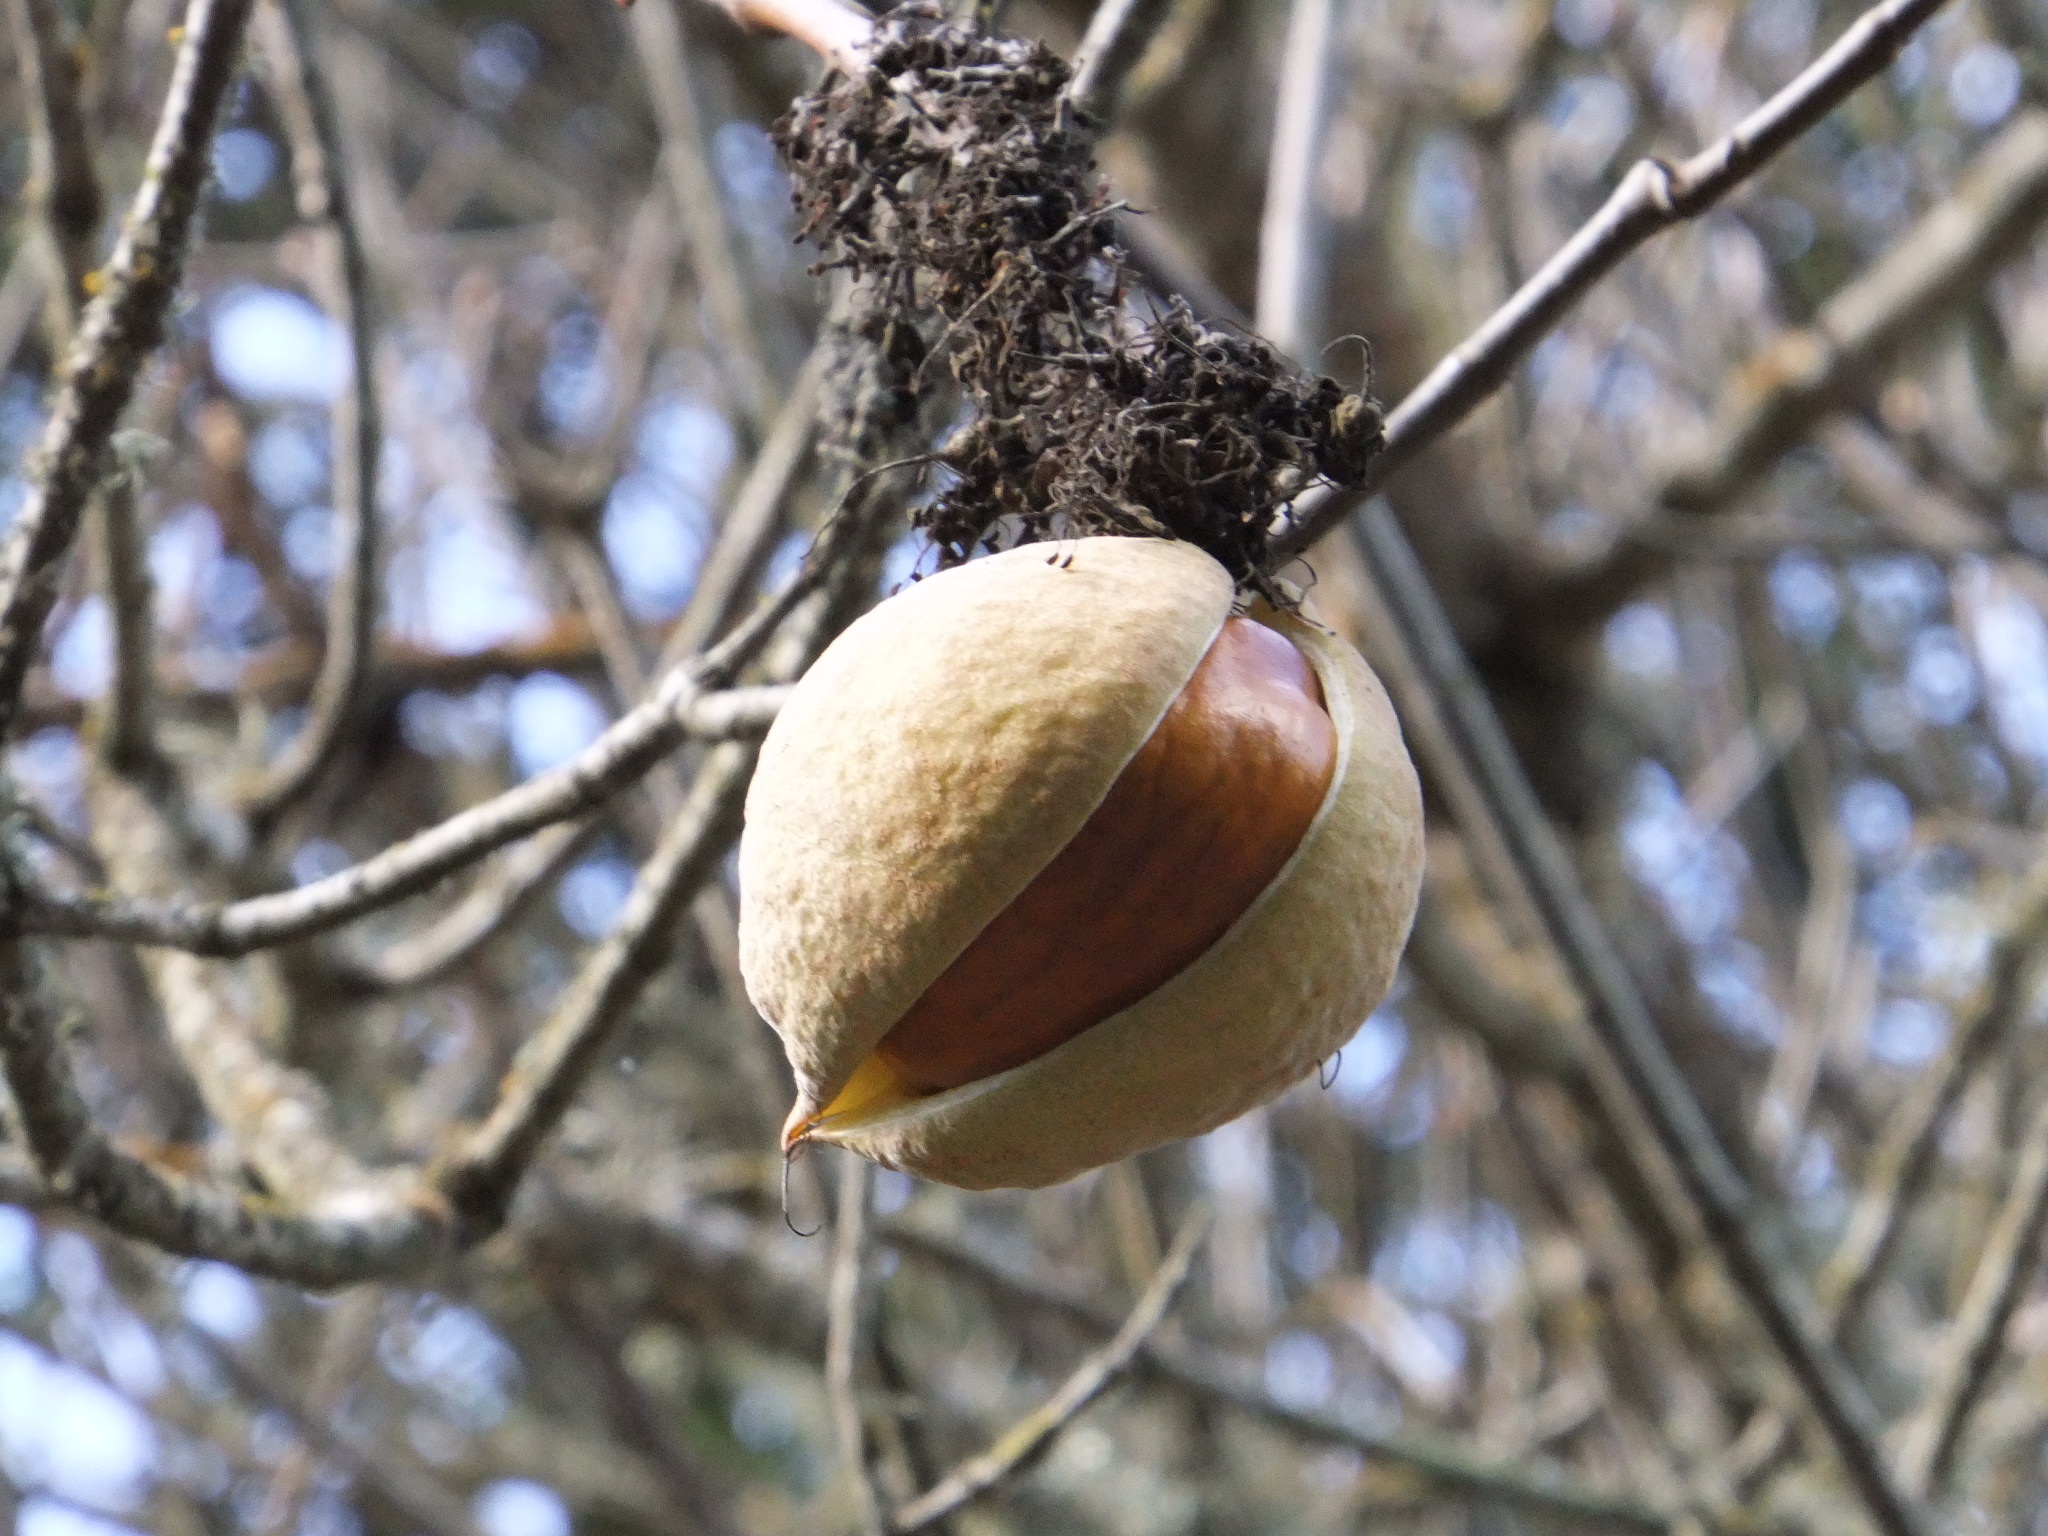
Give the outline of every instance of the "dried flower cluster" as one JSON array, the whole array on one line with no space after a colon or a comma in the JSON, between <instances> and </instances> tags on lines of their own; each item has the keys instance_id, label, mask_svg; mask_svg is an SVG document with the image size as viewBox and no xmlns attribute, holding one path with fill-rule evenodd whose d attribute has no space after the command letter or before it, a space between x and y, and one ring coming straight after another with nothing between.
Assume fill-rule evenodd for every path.
<instances>
[{"instance_id":1,"label":"dried flower cluster","mask_svg":"<svg viewBox=\"0 0 2048 1536\"><path fill-rule=\"evenodd\" d=\"M834 74L780 123L777 136L793 170L802 233L825 250L824 268L848 268L864 286L877 316L921 316L916 385L943 364L975 413L941 455L959 479L917 516L950 565L982 547L1108 532L1182 538L1215 556L1239 585L1270 592L1267 540L1276 515L1314 480L1354 481L1381 443L1379 411L1331 380L1299 375L1260 340L1199 323L1179 301L1141 316L1132 304L1109 203L1093 164L1088 122L1061 98L1068 66L1036 42L979 36L921 3L900 7L879 29L870 68L853 79Z\"/></svg>"}]
</instances>

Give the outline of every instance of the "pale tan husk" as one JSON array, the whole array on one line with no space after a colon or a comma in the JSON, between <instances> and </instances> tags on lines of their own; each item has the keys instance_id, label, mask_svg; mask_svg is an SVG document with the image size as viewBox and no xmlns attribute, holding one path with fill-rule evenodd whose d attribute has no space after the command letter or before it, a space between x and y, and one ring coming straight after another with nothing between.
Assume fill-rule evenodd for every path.
<instances>
[{"instance_id":1,"label":"pale tan husk","mask_svg":"<svg viewBox=\"0 0 2048 1536\"><path fill-rule=\"evenodd\" d=\"M799 1080L798 1120L828 1104L909 1005L1079 829L1190 677L1231 607L1230 582L1221 567L1188 545L1100 537L1012 551L936 577L883 604L844 634L798 688L764 747L741 846L742 964L756 1005L781 1034ZM1026 1065L942 1094L820 1123L810 1134L919 1175L970 1188L1046 1185L1175 1138L1201 1133L1276 1095L1344 1043L1386 992L1413 916L1423 856L1420 792L1383 688L1351 646L1311 624L1271 616L1317 670L1340 744L1324 805L1289 863L1235 925L1187 970L1144 999Z\"/></svg>"},{"instance_id":2,"label":"pale tan husk","mask_svg":"<svg viewBox=\"0 0 2048 1536\"><path fill-rule=\"evenodd\" d=\"M748 798L740 851L741 963L754 1004L782 1035L803 1096L824 1105L913 1002L1076 833L1184 687L1231 609L1231 584L1220 566L1191 546L1155 540L1103 538L1011 550L926 579L883 603L848 628L804 675L766 739Z\"/></svg>"}]
</instances>

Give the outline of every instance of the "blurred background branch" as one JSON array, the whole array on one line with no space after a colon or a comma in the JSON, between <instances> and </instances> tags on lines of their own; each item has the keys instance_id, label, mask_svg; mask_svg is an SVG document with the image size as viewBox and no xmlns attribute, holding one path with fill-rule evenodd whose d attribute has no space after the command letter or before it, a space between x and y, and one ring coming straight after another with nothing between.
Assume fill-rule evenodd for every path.
<instances>
[{"instance_id":1,"label":"blurred background branch","mask_svg":"<svg viewBox=\"0 0 2048 1536\"><path fill-rule=\"evenodd\" d=\"M868 19L840 1L544 5L535 0L9 0L0 71L0 713L7 719L0 1003L0 1476L16 1531L569 1533L1082 1532L1896 1531L1983 1515L2025 1531L2045 1487L2040 825L2048 763L2048 255L2041 246L2048 17L2019 1L1583 0L1022 1L950 7L1083 61L1069 97L1094 120L1140 308L1176 297L1398 404L1369 484L1302 498L1290 579L1374 657L1426 777L1428 889L1401 981L1333 1068L1228 1132L1047 1191L966 1196L872 1169L843 1185L837 1244L786 1227L774 1140L791 1085L737 975L729 852L753 747L811 654L877 596L933 567L903 515L934 484L913 460L958 423L909 317L808 269L767 128L823 66L855 67ZM1677 1081L1649 1111L1598 1027L1618 996ZM1561 888L1612 989L1549 942ZM828 1225L834 1183L797 1164L788 1220Z\"/></svg>"}]
</instances>

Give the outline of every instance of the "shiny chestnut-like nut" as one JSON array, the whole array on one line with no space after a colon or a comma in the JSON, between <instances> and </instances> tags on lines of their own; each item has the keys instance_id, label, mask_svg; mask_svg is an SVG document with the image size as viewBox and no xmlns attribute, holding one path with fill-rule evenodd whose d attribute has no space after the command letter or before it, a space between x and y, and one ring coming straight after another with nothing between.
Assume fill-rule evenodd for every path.
<instances>
[{"instance_id":1,"label":"shiny chestnut-like nut","mask_svg":"<svg viewBox=\"0 0 2048 1536\"><path fill-rule=\"evenodd\" d=\"M782 1038L799 1086L784 1142L830 1141L917 1175L971 1188L1047 1185L1175 1138L1202 1133L1277 1095L1343 1044L1387 989L1414 914L1423 855L1420 792L1384 690L1354 649L1289 614L1233 615L1233 583L1219 564L1192 546L1158 539L1101 537L1010 550L934 576L883 603L847 629L800 681L764 744L739 851L742 967L753 1002Z\"/></svg>"}]
</instances>

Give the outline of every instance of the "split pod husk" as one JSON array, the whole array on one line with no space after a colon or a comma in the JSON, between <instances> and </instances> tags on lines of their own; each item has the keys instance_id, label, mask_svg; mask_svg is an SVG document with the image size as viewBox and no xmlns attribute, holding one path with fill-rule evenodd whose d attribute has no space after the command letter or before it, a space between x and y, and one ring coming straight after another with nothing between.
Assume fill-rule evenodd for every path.
<instances>
[{"instance_id":1,"label":"split pod husk","mask_svg":"<svg viewBox=\"0 0 2048 1536\"><path fill-rule=\"evenodd\" d=\"M1173 1139L1202 1133L1277 1095L1341 1047L1386 993L1415 912L1423 847L1420 790L1385 692L1359 654L1337 636L1284 612L1234 617L1231 578L1193 545L1149 538L1097 537L1012 549L936 575L885 601L846 630L800 681L763 746L740 847L741 963L753 1002L782 1038L799 1087L784 1142L828 1141L919 1176L969 1188L1047 1185Z\"/></svg>"}]
</instances>

